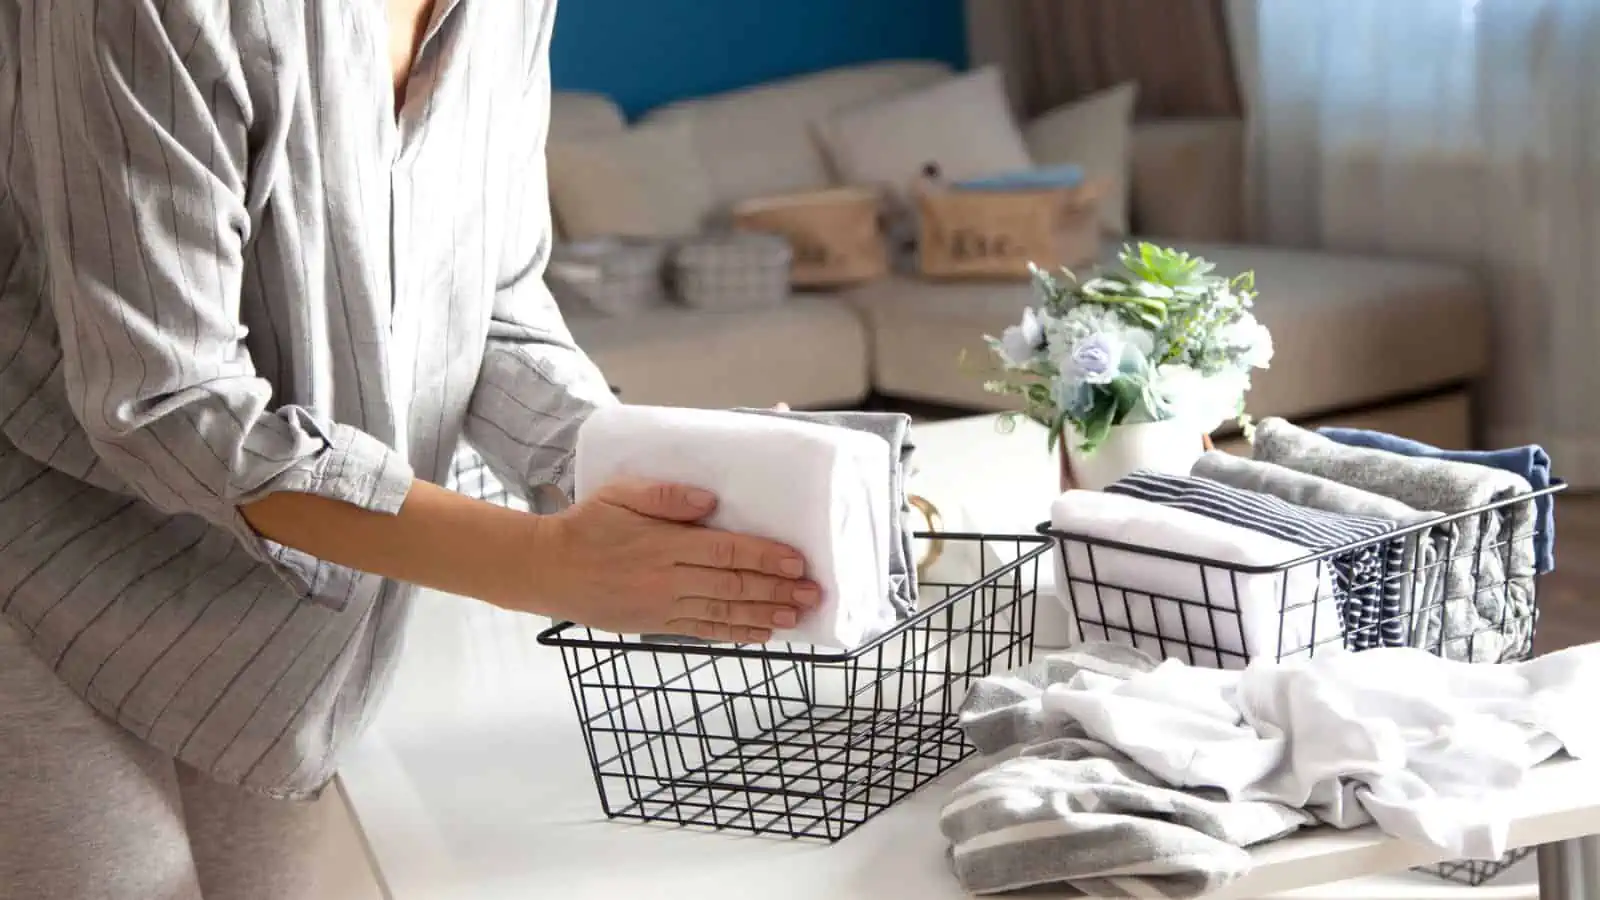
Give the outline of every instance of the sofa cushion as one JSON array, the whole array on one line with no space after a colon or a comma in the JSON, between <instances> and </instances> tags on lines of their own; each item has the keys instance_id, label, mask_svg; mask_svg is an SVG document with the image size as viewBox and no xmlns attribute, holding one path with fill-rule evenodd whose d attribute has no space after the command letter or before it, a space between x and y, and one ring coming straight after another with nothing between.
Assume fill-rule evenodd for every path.
<instances>
[{"instance_id":1,"label":"sofa cushion","mask_svg":"<svg viewBox=\"0 0 1600 900\"><path fill-rule=\"evenodd\" d=\"M714 197L721 208L746 199L832 186L833 176L814 133L815 123L837 111L921 87L949 77L952 71L940 62L883 62L831 70L779 81L716 96L672 103L647 115L644 122L688 121L693 125L699 150L710 174Z\"/></svg>"},{"instance_id":2,"label":"sofa cushion","mask_svg":"<svg viewBox=\"0 0 1600 900\"><path fill-rule=\"evenodd\" d=\"M1257 316L1271 329L1277 350L1272 369L1257 373L1248 406L1253 415L1298 416L1360 406L1477 377L1486 367L1487 311L1482 289L1470 271L1445 265L1258 247L1186 244L1182 248L1211 259L1223 274L1253 269L1261 296L1256 303ZM983 372L964 370L958 361L965 350L972 364L987 366L990 358L982 338L1015 322L1035 298L1026 283L933 283L897 278L861 288L848 294L867 317L873 341L874 386L885 393L966 408L1005 409L1011 400L982 391Z\"/></svg>"},{"instance_id":3,"label":"sofa cushion","mask_svg":"<svg viewBox=\"0 0 1600 900\"><path fill-rule=\"evenodd\" d=\"M836 173L844 183L885 187L891 195L903 198L929 165L935 165L945 179L956 181L1024 171L1033 165L1029 152L1009 107L999 69L989 67L872 103L842 111L819 123L818 130Z\"/></svg>"},{"instance_id":4,"label":"sofa cushion","mask_svg":"<svg viewBox=\"0 0 1600 900\"><path fill-rule=\"evenodd\" d=\"M642 127L581 139L551 141L547 151L549 190L554 215L565 238L575 240L611 236L650 237L676 237L699 233L712 206L709 184L688 126L680 122Z\"/></svg>"},{"instance_id":5,"label":"sofa cushion","mask_svg":"<svg viewBox=\"0 0 1600 900\"><path fill-rule=\"evenodd\" d=\"M554 92L551 101L549 141L572 141L618 133L626 129L625 119L619 107L611 100L602 94L586 92Z\"/></svg>"},{"instance_id":6,"label":"sofa cushion","mask_svg":"<svg viewBox=\"0 0 1600 900\"><path fill-rule=\"evenodd\" d=\"M830 296L798 296L774 309L729 313L692 311L678 306L624 319L568 316L569 325L580 345L592 356L627 403L705 407L768 406L784 401L797 408L826 408L856 404L869 393L867 343L864 322L846 302Z\"/></svg>"},{"instance_id":7,"label":"sofa cushion","mask_svg":"<svg viewBox=\"0 0 1600 900\"><path fill-rule=\"evenodd\" d=\"M1045 113L1026 125L1024 135L1033 160L1040 165L1077 164L1090 177L1105 182L1107 190L1100 204L1100 217L1103 230L1120 238L1129 233L1129 183L1134 109L1138 94L1136 83L1128 82L1077 100Z\"/></svg>"},{"instance_id":8,"label":"sofa cushion","mask_svg":"<svg viewBox=\"0 0 1600 900\"><path fill-rule=\"evenodd\" d=\"M1220 243L1237 242L1244 234L1243 189L1244 123L1236 119L1158 119L1136 125L1133 133L1132 166L1132 216L1138 233L1163 240Z\"/></svg>"}]
</instances>

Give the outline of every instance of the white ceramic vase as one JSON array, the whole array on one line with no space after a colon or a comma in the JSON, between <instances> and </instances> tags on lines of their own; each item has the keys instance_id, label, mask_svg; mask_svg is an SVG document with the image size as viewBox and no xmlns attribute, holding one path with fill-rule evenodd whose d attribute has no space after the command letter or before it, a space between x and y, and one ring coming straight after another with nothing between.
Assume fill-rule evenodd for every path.
<instances>
[{"instance_id":1,"label":"white ceramic vase","mask_svg":"<svg viewBox=\"0 0 1600 900\"><path fill-rule=\"evenodd\" d=\"M1179 418L1156 422L1116 426L1094 451L1086 453L1080 449L1081 437L1069 430L1064 438L1063 488L1070 477L1071 487L1087 490L1100 490L1129 474L1139 470L1150 470L1165 474L1188 475L1205 449L1205 437L1193 423Z\"/></svg>"}]
</instances>

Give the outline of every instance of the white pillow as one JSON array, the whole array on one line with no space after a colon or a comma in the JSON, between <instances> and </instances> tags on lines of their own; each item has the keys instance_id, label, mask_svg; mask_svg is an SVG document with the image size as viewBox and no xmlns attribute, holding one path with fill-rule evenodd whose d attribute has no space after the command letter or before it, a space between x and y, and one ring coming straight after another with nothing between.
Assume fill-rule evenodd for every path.
<instances>
[{"instance_id":1,"label":"white pillow","mask_svg":"<svg viewBox=\"0 0 1600 900\"><path fill-rule=\"evenodd\" d=\"M1108 189L1100 204L1102 230L1119 237L1129 234L1129 186L1131 165L1133 113L1137 97L1137 84L1127 82L1057 108L1044 114L1026 126L1025 139L1034 161L1040 166L1074 164L1080 166L1088 178L1102 180Z\"/></svg>"},{"instance_id":2,"label":"white pillow","mask_svg":"<svg viewBox=\"0 0 1600 900\"><path fill-rule=\"evenodd\" d=\"M834 114L818 127L837 176L846 184L881 185L903 200L909 187L930 163L937 164L943 176L953 181L1030 169L1033 164L1007 99L1000 70L987 67L885 100Z\"/></svg>"},{"instance_id":3,"label":"white pillow","mask_svg":"<svg viewBox=\"0 0 1600 900\"><path fill-rule=\"evenodd\" d=\"M571 241L610 236L649 237L676 237L699 233L714 204L709 180L696 152L692 130L686 122L637 127L621 133L573 141L551 142L547 152L550 195L553 211L563 236Z\"/></svg>"}]
</instances>

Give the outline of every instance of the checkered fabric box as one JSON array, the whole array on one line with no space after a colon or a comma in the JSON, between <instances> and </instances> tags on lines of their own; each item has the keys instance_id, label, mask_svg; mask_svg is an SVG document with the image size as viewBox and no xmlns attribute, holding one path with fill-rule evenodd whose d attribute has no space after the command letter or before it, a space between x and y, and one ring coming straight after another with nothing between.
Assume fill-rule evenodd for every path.
<instances>
[{"instance_id":1,"label":"checkered fabric box","mask_svg":"<svg viewBox=\"0 0 1600 900\"><path fill-rule=\"evenodd\" d=\"M673 264L676 292L685 305L698 309L724 311L759 309L779 305L789 297L792 248L786 239L773 234L732 232L691 239L680 245L675 254Z\"/></svg>"},{"instance_id":2,"label":"checkered fabric box","mask_svg":"<svg viewBox=\"0 0 1600 900\"><path fill-rule=\"evenodd\" d=\"M582 306L607 316L625 317L664 303L667 299L664 278L669 245L661 241L630 238L604 238L556 245L547 270L547 280L559 304L565 307Z\"/></svg>"}]
</instances>

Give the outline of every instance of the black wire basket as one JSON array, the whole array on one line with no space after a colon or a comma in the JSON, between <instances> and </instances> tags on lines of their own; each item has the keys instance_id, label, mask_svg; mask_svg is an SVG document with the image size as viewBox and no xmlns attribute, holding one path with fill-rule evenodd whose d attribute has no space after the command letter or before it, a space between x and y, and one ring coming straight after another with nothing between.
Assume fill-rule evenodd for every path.
<instances>
[{"instance_id":1,"label":"black wire basket","mask_svg":"<svg viewBox=\"0 0 1600 900\"><path fill-rule=\"evenodd\" d=\"M1305 658L1332 648L1359 651L1385 646L1414 646L1454 659L1488 663L1517 662L1531 657L1539 615L1533 545L1541 535L1531 504L1565 489L1557 485L1269 566L1241 566L1067 532L1044 525L1039 530L1057 545L1057 585L1076 622L1079 639L1131 644L1159 658L1176 658L1197 666L1240 669L1252 660ZM1420 869L1474 887L1494 878L1533 852L1523 848L1494 861L1454 861ZM1524 531L1512 527L1513 509L1534 524Z\"/></svg>"},{"instance_id":2,"label":"black wire basket","mask_svg":"<svg viewBox=\"0 0 1600 900\"><path fill-rule=\"evenodd\" d=\"M1049 556L1050 541L1037 535L1006 537L944 533L919 537L936 539L951 556L959 549L982 562L981 577L967 585L921 581L919 613L849 654L795 645L748 647L670 642L607 634L564 622L540 634L539 643L561 649L603 810L612 818L834 842L946 771L974 752L957 726L957 712L973 680L1019 667L1032 659L1039 566Z\"/></svg>"}]
</instances>

